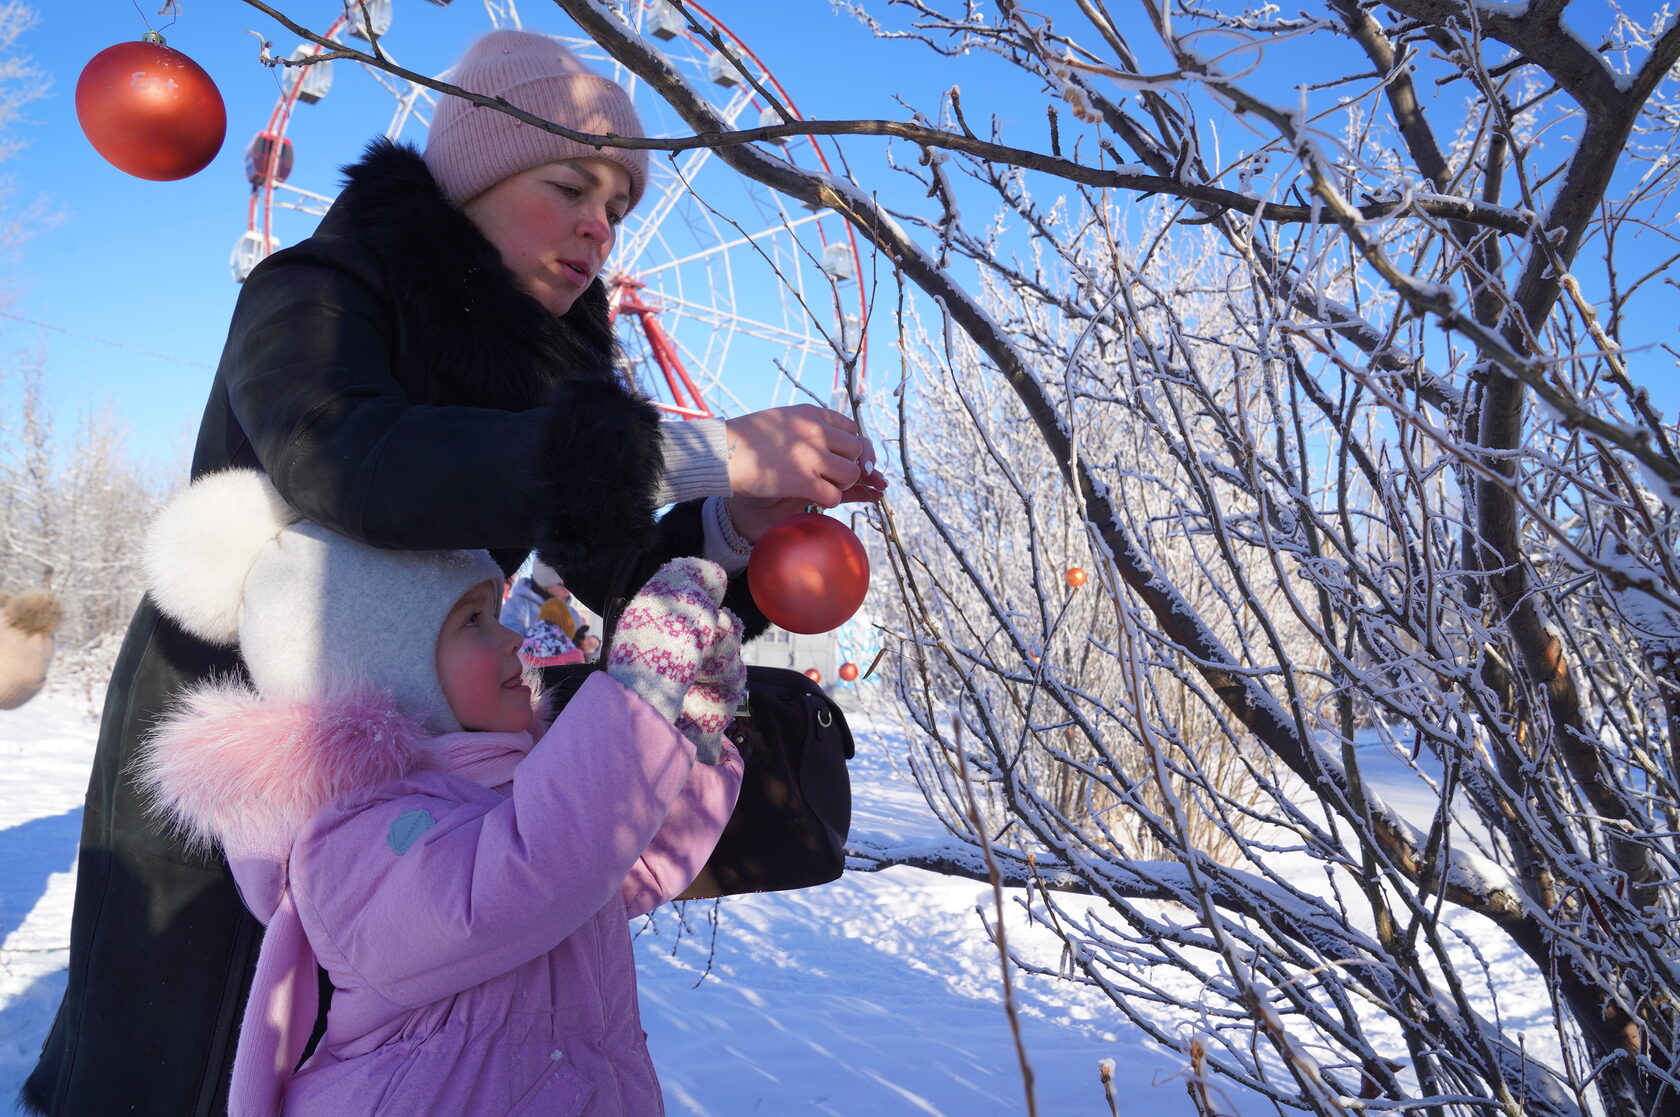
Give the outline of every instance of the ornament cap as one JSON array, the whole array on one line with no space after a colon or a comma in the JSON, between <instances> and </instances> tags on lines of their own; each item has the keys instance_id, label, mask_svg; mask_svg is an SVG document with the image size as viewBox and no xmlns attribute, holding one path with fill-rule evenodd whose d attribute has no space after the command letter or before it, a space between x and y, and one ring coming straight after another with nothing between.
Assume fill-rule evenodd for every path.
<instances>
[{"instance_id":1,"label":"ornament cap","mask_svg":"<svg viewBox=\"0 0 1680 1117\"><path fill-rule=\"evenodd\" d=\"M145 42L154 43L161 46L165 46L168 44L160 32L149 30L142 36L141 41Z\"/></svg>"}]
</instances>

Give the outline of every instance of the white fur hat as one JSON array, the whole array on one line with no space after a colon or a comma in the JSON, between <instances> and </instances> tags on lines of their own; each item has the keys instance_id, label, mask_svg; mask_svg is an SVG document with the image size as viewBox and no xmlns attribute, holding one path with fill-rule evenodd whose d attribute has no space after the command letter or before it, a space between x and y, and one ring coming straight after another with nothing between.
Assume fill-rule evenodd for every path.
<instances>
[{"instance_id":1,"label":"white fur hat","mask_svg":"<svg viewBox=\"0 0 1680 1117\"><path fill-rule=\"evenodd\" d=\"M195 636L217 645L237 644L256 688L264 697L307 700L360 681L393 695L402 710L437 734L461 729L443 694L435 665L438 634L450 609L468 589L484 581L502 582L502 571L486 551L401 551L377 549L305 520L282 499L266 476L252 470L232 470L203 476L167 504L149 529L143 556L148 591L161 610Z\"/></svg>"}]
</instances>

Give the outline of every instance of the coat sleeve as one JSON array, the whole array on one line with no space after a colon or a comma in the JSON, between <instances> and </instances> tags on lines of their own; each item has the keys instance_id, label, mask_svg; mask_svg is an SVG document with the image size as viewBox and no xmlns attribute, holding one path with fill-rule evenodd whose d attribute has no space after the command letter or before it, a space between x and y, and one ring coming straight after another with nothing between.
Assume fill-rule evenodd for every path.
<instances>
[{"instance_id":1,"label":"coat sleeve","mask_svg":"<svg viewBox=\"0 0 1680 1117\"><path fill-rule=\"evenodd\" d=\"M621 890L630 918L641 915L679 895L700 873L730 818L740 791L744 767L743 761L731 742L724 740L722 762L716 766L697 764L691 770L689 780L669 812L665 822L626 877Z\"/></svg>"},{"instance_id":2,"label":"coat sleeve","mask_svg":"<svg viewBox=\"0 0 1680 1117\"><path fill-rule=\"evenodd\" d=\"M604 673L597 673L576 695L516 771L509 799L441 773L419 773L370 796L346 798L315 817L293 847L290 875L300 914L313 940L320 938L324 961L336 955L373 991L398 1007L414 1007L469 989L550 951L614 898L685 795L695 763L693 746L653 709ZM651 855L662 867L704 860L724 821L714 827L687 825L671 851Z\"/></svg>"},{"instance_id":3,"label":"coat sleeve","mask_svg":"<svg viewBox=\"0 0 1680 1117\"><path fill-rule=\"evenodd\" d=\"M392 363L399 348L399 316L373 259L333 238L319 248L300 248L250 280L236 308L221 371L233 417L248 437L257 460L287 501L315 522L376 546L411 549L532 547L539 541L527 495L515 480L527 477L536 458L546 407L519 411L412 403Z\"/></svg>"}]
</instances>

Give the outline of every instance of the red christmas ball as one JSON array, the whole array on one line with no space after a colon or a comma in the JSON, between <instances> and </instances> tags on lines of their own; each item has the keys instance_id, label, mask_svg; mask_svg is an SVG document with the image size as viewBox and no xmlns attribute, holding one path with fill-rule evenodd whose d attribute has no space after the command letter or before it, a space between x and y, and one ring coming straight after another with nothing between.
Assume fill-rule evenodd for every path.
<instances>
[{"instance_id":1,"label":"red christmas ball","mask_svg":"<svg viewBox=\"0 0 1680 1117\"><path fill-rule=\"evenodd\" d=\"M1065 577L1066 584L1071 587L1077 588L1085 584L1087 580L1087 575L1086 571L1078 567L1072 567L1067 570Z\"/></svg>"},{"instance_id":2,"label":"red christmas ball","mask_svg":"<svg viewBox=\"0 0 1680 1117\"><path fill-rule=\"evenodd\" d=\"M859 669L855 663L847 662L841 665L838 670L839 677L844 681L849 682L855 681L859 675Z\"/></svg>"},{"instance_id":3,"label":"red christmas ball","mask_svg":"<svg viewBox=\"0 0 1680 1117\"><path fill-rule=\"evenodd\" d=\"M757 605L772 622L793 633L812 634L830 631L849 619L861 605L868 591L869 565L863 544L850 529L838 521L816 513L799 513L778 521L767 530L753 548L747 571L749 589Z\"/></svg>"},{"instance_id":4,"label":"red christmas ball","mask_svg":"<svg viewBox=\"0 0 1680 1117\"><path fill-rule=\"evenodd\" d=\"M820 684L822 680L821 672L815 668L809 668L804 671L805 676L809 678L814 683Z\"/></svg>"},{"instance_id":5,"label":"red christmas ball","mask_svg":"<svg viewBox=\"0 0 1680 1117\"><path fill-rule=\"evenodd\" d=\"M86 137L99 154L119 169L136 177L157 181L177 180L198 172L216 156L226 134L226 110L221 96L210 76L187 55L168 47L157 37L143 41L119 43L98 53L83 68L74 94L78 119Z\"/></svg>"}]
</instances>

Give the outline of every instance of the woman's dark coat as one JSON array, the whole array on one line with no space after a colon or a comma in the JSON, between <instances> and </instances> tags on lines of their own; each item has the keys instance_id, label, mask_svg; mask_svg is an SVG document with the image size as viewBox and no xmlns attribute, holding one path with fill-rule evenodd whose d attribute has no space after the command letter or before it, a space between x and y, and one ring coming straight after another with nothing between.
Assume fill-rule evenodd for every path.
<instances>
[{"instance_id":1,"label":"woman's dark coat","mask_svg":"<svg viewBox=\"0 0 1680 1117\"><path fill-rule=\"evenodd\" d=\"M643 551L626 583L633 590L663 556L701 553L699 502L678 506L655 524L651 501L661 466L656 409L627 392L616 374L604 290L598 281L565 319L555 319L523 292L475 227L444 200L413 150L376 140L313 237L262 262L245 282L199 432L192 475L233 467L261 468L293 506L316 522L376 546L410 549L489 548L508 572L538 547L580 598L599 611L624 556ZM127 774L145 733L181 689L209 675L240 672L237 654L190 638L144 600L131 624L111 681L85 807L66 996L23 1096L30 1109L66 1117L128 1112L182 1117L223 1113L238 1021L261 929L244 909L219 854L193 855L147 814ZM727 600L755 635L765 624L738 577Z\"/></svg>"}]
</instances>

